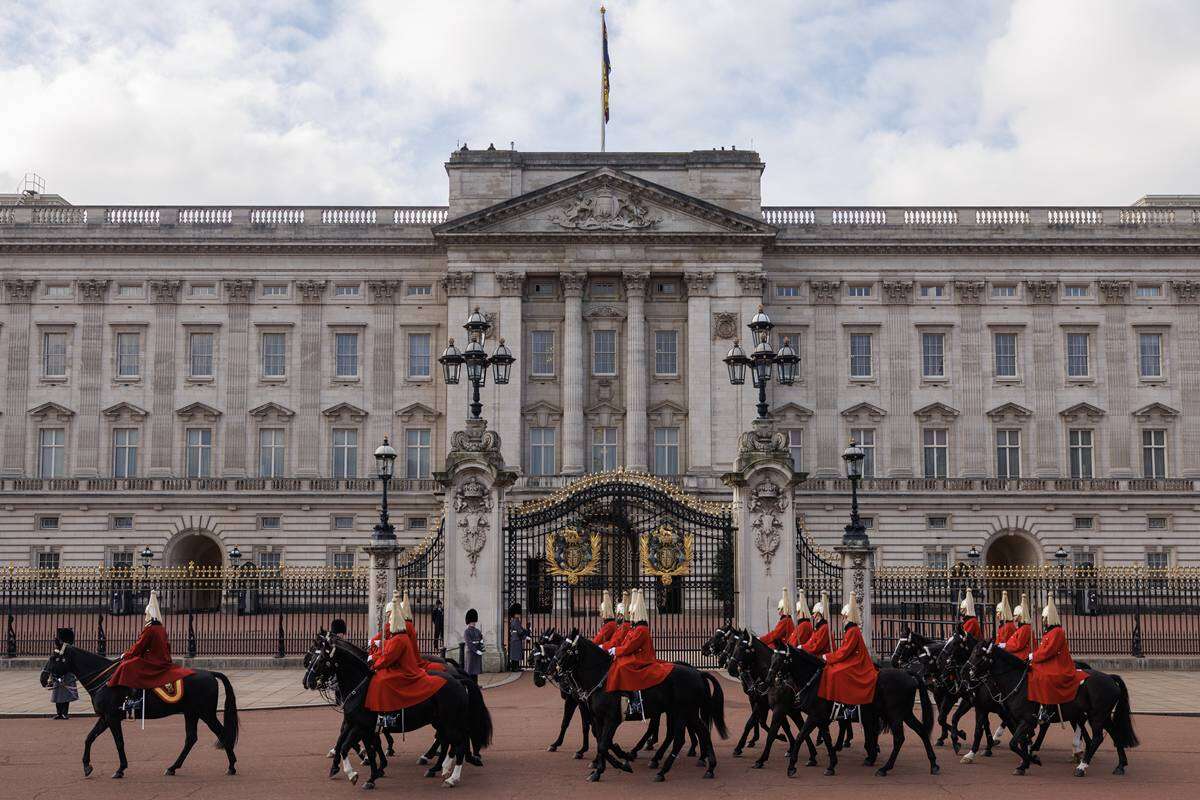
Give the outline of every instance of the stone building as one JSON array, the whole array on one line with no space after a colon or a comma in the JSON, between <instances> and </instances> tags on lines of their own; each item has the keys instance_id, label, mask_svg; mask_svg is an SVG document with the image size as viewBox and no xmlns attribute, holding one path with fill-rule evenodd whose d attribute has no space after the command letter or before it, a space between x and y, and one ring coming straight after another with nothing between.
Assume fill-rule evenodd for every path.
<instances>
[{"instance_id":1,"label":"stone building","mask_svg":"<svg viewBox=\"0 0 1200 800\"><path fill-rule=\"evenodd\" d=\"M520 475L511 495L519 500L562 486L578 474L623 466L658 473L711 500L730 497L721 480L755 411L751 388L729 386L722 359L760 304L803 358L795 387L770 387L771 414L789 435L796 467L810 476L796 486L798 510L817 541L836 542L848 511L839 453L852 435L868 449L863 509L884 563L953 563L977 546L989 564L1040 563L1062 545L1078 563L1183 564L1200 560L1200 274L1200 199L1151 196L1122 208L762 207L757 153L720 150L679 153L532 153L462 150L448 160L449 207L91 207L36 193L0 197L0 564L128 564L145 544L165 564L218 564L233 544L260 564L352 564L376 520L379 505L371 451L388 435L401 453L392 507L401 537L416 541L438 522L442 499L434 476L466 414L467 386L445 386L436 358L477 306L517 355L512 385L484 389L484 415L502 437L505 459Z\"/></svg>"}]
</instances>

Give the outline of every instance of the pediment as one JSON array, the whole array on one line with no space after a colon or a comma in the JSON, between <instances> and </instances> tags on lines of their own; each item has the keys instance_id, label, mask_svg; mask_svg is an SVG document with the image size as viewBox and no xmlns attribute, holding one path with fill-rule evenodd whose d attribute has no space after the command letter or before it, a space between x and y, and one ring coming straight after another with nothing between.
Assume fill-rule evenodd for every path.
<instances>
[{"instance_id":1,"label":"pediment","mask_svg":"<svg viewBox=\"0 0 1200 800\"><path fill-rule=\"evenodd\" d=\"M51 402L45 402L29 410L28 414L32 417L38 420L43 420L51 418L56 418L62 420L69 419L75 415L74 411L57 403Z\"/></svg>"},{"instance_id":2,"label":"pediment","mask_svg":"<svg viewBox=\"0 0 1200 800\"><path fill-rule=\"evenodd\" d=\"M866 420L877 422L883 419L888 412L868 402L860 402L840 412L840 415L851 420Z\"/></svg>"},{"instance_id":3,"label":"pediment","mask_svg":"<svg viewBox=\"0 0 1200 800\"><path fill-rule=\"evenodd\" d=\"M437 238L476 238L490 235L553 237L616 235L624 237L717 235L759 238L775 236L775 229L760 220L730 210L607 166L566 179L436 226L432 231Z\"/></svg>"},{"instance_id":4,"label":"pediment","mask_svg":"<svg viewBox=\"0 0 1200 800\"><path fill-rule=\"evenodd\" d=\"M1033 412L1031 410L1013 402L1006 402L985 413L992 421L998 421L1008 419L1025 419L1031 417Z\"/></svg>"},{"instance_id":5,"label":"pediment","mask_svg":"<svg viewBox=\"0 0 1200 800\"><path fill-rule=\"evenodd\" d=\"M813 411L799 404L793 402L789 402L773 409L771 413L774 418L785 421L804 421L812 417Z\"/></svg>"},{"instance_id":6,"label":"pediment","mask_svg":"<svg viewBox=\"0 0 1200 800\"><path fill-rule=\"evenodd\" d=\"M934 402L914 411L914 414L920 422L941 421L947 422L954 419L959 415L960 411L940 402Z\"/></svg>"},{"instance_id":7,"label":"pediment","mask_svg":"<svg viewBox=\"0 0 1200 800\"><path fill-rule=\"evenodd\" d=\"M215 420L221 416L222 412L206 404L199 402L194 402L176 410L176 415L185 420L202 419Z\"/></svg>"},{"instance_id":8,"label":"pediment","mask_svg":"<svg viewBox=\"0 0 1200 800\"><path fill-rule=\"evenodd\" d=\"M330 407L322 411L323 416L330 418L348 418L353 421L360 421L368 415L367 411L347 402L341 402Z\"/></svg>"},{"instance_id":9,"label":"pediment","mask_svg":"<svg viewBox=\"0 0 1200 800\"><path fill-rule=\"evenodd\" d=\"M1098 420L1104 416L1106 412L1104 410L1085 402L1081 402L1059 412L1065 421L1070 422L1085 420Z\"/></svg>"},{"instance_id":10,"label":"pediment","mask_svg":"<svg viewBox=\"0 0 1200 800\"><path fill-rule=\"evenodd\" d=\"M1165 420L1172 419L1179 416L1180 412L1177 410L1158 402L1153 402L1133 412L1133 416L1140 422L1146 422L1154 420Z\"/></svg>"},{"instance_id":11,"label":"pediment","mask_svg":"<svg viewBox=\"0 0 1200 800\"><path fill-rule=\"evenodd\" d=\"M125 401L116 404L105 409L101 412L104 416L115 419L124 416L134 419L143 419L149 414L146 410Z\"/></svg>"},{"instance_id":12,"label":"pediment","mask_svg":"<svg viewBox=\"0 0 1200 800\"><path fill-rule=\"evenodd\" d=\"M679 424L687 419L689 413L685 407L670 400L664 400L652 406L647 409L647 417L661 425L671 427Z\"/></svg>"},{"instance_id":13,"label":"pediment","mask_svg":"<svg viewBox=\"0 0 1200 800\"><path fill-rule=\"evenodd\" d=\"M555 423L561 420L563 412L561 407L544 400L540 400L525 406L522 410L522 415L529 427L550 427Z\"/></svg>"},{"instance_id":14,"label":"pediment","mask_svg":"<svg viewBox=\"0 0 1200 800\"><path fill-rule=\"evenodd\" d=\"M608 414L618 416L623 416L625 412L624 408L607 401L601 401L585 409L585 414L591 416L603 414Z\"/></svg>"},{"instance_id":15,"label":"pediment","mask_svg":"<svg viewBox=\"0 0 1200 800\"><path fill-rule=\"evenodd\" d=\"M440 414L437 410L429 406L419 402L414 402L403 408L396 411L395 415L400 418L402 422L409 422L415 419L419 419L423 421L431 422L437 419Z\"/></svg>"},{"instance_id":16,"label":"pediment","mask_svg":"<svg viewBox=\"0 0 1200 800\"><path fill-rule=\"evenodd\" d=\"M294 416L295 412L275 402L268 402L248 411L249 415L253 417L264 418L272 414L284 418L290 418Z\"/></svg>"}]
</instances>

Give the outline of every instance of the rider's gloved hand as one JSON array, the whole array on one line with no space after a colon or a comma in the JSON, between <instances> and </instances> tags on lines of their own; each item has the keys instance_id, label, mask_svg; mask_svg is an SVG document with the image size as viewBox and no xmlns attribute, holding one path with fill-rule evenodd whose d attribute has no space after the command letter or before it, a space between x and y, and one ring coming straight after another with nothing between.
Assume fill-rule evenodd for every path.
<instances>
[{"instance_id":1,"label":"rider's gloved hand","mask_svg":"<svg viewBox=\"0 0 1200 800\"><path fill-rule=\"evenodd\" d=\"M607 652L611 656L615 656L615 647L611 647L613 648L609 648Z\"/></svg>"}]
</instances>

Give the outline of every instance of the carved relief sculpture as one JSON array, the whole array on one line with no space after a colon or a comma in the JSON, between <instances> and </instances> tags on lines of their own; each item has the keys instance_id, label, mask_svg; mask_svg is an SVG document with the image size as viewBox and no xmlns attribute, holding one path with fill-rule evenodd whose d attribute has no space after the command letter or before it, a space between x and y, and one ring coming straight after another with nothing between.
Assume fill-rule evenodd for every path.
<instances>
[{"instance_id":1,"label":"carved relief sculpture","mask_svg":"<svg viewBox=\"0 0 1200 800\"><path fill-rule=\"evenodd\" d=\"M510 271L496 273L495 277L501 293L504 296L521 296L524 283L524 275L521 273Z\"/></svg>"},{"instance_id":2,"label":"carved relief sculpture","mask_svg":"<svg viewBox=\"0 0 1200 800\"><path fill-rule=\"evenodd\" d=\"M490 513L493 507L491 491L478 477L471 476L456 491L453 501L453 507L458 516L459 539L471 565L471 577L476 576L478 560L486 544L490 527Z\"/></svg>"},{"instance_id":3,"label":"carved relief sculpture","mask_svg":"<svg viewBox=\"0 0 1200 800\"><path fill-rule=\"evenodd\" d=\"M976 305L980 303L986 286L985 281L955 281L954 286L959 303L965 304Z\"/></svg>"},{"instance_id":4,"label":"carved relief sculpture","mask_svg":"<svg viewBox=\"0 0 1200 800\"><path fill-rule=\"evenodd\" d=\"M177 303L179 290L182 282L177 280L160 279L162 280L150 280L149 285L152 301L155 303Z\"/></svg>"},{"instance_id":5,"label":"carved relief sculpture","mask_svg":"<svg viewBox=\"0 0 1200 800\"><path fill-rule=\"evenodd\" d=\"M731 340L737 338L738 326L738 314L731 312L716 312L713 316L714 324L713 333L714 339L725 340Z\"/></svg>"},{"instance_id":6,"label":"carved relief sculpture","mask_svg":"<svg viewBox=\"0 0 1200 800\"><path fill-rule=\"evenodd\" d=\"M1194 304L1200 301L1200 281L1182 280L1184 281L1172 281L1171 285L1178 301L1185 304Z\"/></svg>"},{"instance_id":7,"label":"carved relief sculpture","mask_svg":"<svg viewBox=\"0 0 1200 800\"><path fill-rule=\"evenodd\" d=\"M223 281L224 290L227 300L231 303L248 303L251 297L255 283L255 279L228 279Z\"/></svg>"},{"instance_id":8,"label":"carved relief sculpture","mask_svg":"<svg viewBox=\"0 0 1200 800\"><path fill-rule=\"evenodd\" d=\"M816 304L831 304L836 303L841 283L841 281L831 281L825 280L817 281L815 280L810 282L812 300Z\"/></svg>"},{"instance_id":9,"label":"carved relief sculpture","mask_svg":"<svg viewBox=\"0 0 1200 800\"><path fill-rule=\"evenodd\" d=\"M885 280L882 285L886 302L893 304L907 304L911 302L913 283L912 281L895 280Z\"/></svg>"},{"instance_id":10,"label":"carved relief sculpture","mask_svg":"<svg viewBox=\"0 0 1200 800\"><path fill-rule=\"evenodd\" d=\"M587 231L608 230L637 230L654 228L662 219L652 215L649 208L635 191L624 197L605 189L590 195L580 192L570 201L550 217L550 221L566 229Z\"/></svg>"},{"instance_id":11,"label":"carved relief sculpture","mask_svg":"<svg viewBox=\"0 0 1200 800\"><path fill-rule=\"evenodd\" d=\"M78 285L80 302L85 303L99 303L104 301L110 281L106 279L87 279L78 281Z\"/></svg>"},{"instance_id":12,"label":"carved relief sculpture","mask_svg":"<svg viewBox=\"0 0 1200 800\"><path fill-rule=\"evenodd\" d=\"M9 301L26 303L31 301L33 292L38 282L37 280L7 279L4 283Z\"/></svg>"},{"instance_id":13,"label":"carved relief sculpture","mask_svg":"<svg viewBox=\"0 0 1200 800\"><path fill-rule=\"evenodd\" d=\"M1058 285L1058 281L1048 280L1027 280L1025 283L1028 290L1030 299L1033 304L1049 304L1053 302L1057 293Z\"/></svg>"},{"instance_id":14,"label":"carved relief sculpture","mask_svg":"<svg viewBox=\"0 0 1200 800\"><path fill-rule=\"evenodd\" d=\"M469 292L470 287L473 276L470 272L448 272L441 278L441 283L447 294L451 296L466 296Z\"/></svg>"},{"instance_id":15,"label":"carved relief sculpture","mask_svg":"<svg viewBox=\"0 0 1200 800\"><path fill-rule=\"evenodd\" d=\"M770 479L764 479L751 490L748 508L752 518L750 525L754 533L754 545L763 561L766 574L770 575L773 561L781 544L784 525L781 517L788 506L788 500L780 486Z\"/></svg>"},{"instance_id":16,"label":"carved relief sculpture","mask_svg":"<svg viewBox=\"0 0 1200 800\"><path fill-rule=\"evenodd\" d=\"M738 272L736 276L742 290L743 295L761 296L763 291L763 274L756 272Z\"/></svg>"},{"instance_id":17,"label":"carved relief sculpture","mask_svg":"<svg viewBox=\"0 0 1200 800\"><path fill-rule=\"evenodd\" d=\"M708 295L710 286L715 276L713 272L690 272L684 274L684 279L690 296L695 296L700 297Z\"/></svg>"},{"instance_id":18,"label":"carved relief sculpture","mask_svg":"<svg viewBox=\"0 0 1200 800\"><path fill-rule=\"evenodd\" d=\"M565 295L569 297L578 297L582 295L584 286L586 284L587 276L586 272L564 272L560 274L560 281Z\"/></svg>"},{"instance_id":19,"label":"carved relief sculpture","mask_svg":"<svg viewBox=\"0 0 1200 800\"><path fill-rule=\"evenodd\" d=\"M1100 280L1098 285L1104 304L1121 304L1126 302L1130 285L1130 281L1106 280Z\"/></svg>"},{"instance_id":20,"label":"carved relief sculpture","mask_svg":"<svg viewBox=\"0 0 1200 800\"><path fill-rule=\"evenodd\" d=\"M302 280L296 282L296 288L303 301L309 303L316 302L320 302L323 298L328 282L315 280ZM375 282L372 282L372 289Z\"/></svg>"}]
</instances>

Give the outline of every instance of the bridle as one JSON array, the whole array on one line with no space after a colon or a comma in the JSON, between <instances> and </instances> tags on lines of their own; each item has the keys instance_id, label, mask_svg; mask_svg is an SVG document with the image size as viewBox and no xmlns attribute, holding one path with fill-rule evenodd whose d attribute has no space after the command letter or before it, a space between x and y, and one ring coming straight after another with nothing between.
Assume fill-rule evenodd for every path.
<instances>
[{"instance_id":1,"label":"bridle","mask_svg":"<svg viewBox=\"0 0 1200 800\"><path fill-rule=\"evenodd\" d=\"M1002 696L991 673L991 668L994 663L992 653L993 644L989 644L984 651L989 668L987 673L980 678L977 674L977 664L968 668L968 676L979 682L975 685L984 687L993 701L999 706L1003 707L1008 699L1012 697L1021 687L1029 670L1028 664L1023 666L1021 678L1015 682L1013 689ZM1005 670L1010 672L1014 670Z\"/></svg>"},{"instance_id":2,"label":"bridle","mask_svg":"<svg viewBox=\"0 0 1200 800\"><path fill-rule=\"evenodd\" d=\"M581 687L571 670L563 667L560 660L561 654L569 651L577 656L579 636L578 635L573 639L566 639L555 659L555 669L559 676L557 684L560 689L572 696L579 701L584 703L588 702L593 694L604 685L607 680L611 665L605 670L597 684L586 690Z\"/></svg>"},{"instance_id":3,"label":"bridle","mask_svg":"<svg viewBox=\"0 0 1200 800\"><path fill-rule=\"evenodd\" d=\"M90 695L106 679L109 674L117 668L122 661L118 660L101 669L86 676L80 676L79 682ZM61 647L53 650L53 658L65 663L65 657L68 649L71 645L64 643Z\"/></svg>"}]
</instances>

